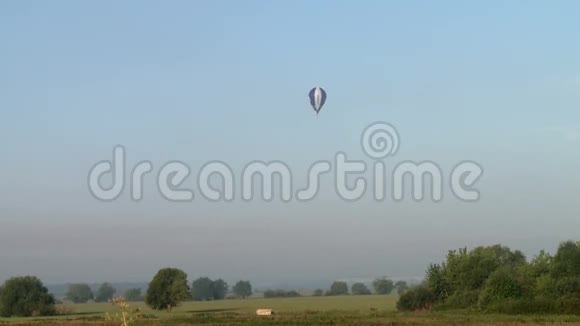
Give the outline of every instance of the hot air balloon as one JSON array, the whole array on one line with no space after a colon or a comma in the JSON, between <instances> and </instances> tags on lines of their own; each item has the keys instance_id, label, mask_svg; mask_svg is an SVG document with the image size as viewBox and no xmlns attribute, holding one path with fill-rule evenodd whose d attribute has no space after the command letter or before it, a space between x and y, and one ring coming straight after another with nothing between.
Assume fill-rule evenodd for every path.
<instances>
[{"instance_id":1,"label":"hot air balloon","mask_svg":"<svg viewBox=\"0 0 580 326\"><path fill-rule=\"evenodd\" d=\"M316 117L318 116L319 112L322 108L325 103L327 97L326 93L324 89L320 87L315 87L311 89L309 93L310 103L313 109L316 113Z\"/></svg>"}]
</instances>

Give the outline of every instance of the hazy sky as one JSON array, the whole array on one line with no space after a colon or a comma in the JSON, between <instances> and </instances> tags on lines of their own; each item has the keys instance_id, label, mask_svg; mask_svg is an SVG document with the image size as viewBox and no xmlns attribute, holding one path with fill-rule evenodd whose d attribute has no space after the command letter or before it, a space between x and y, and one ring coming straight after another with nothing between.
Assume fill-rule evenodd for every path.
<instances>
[{"instance_id":1,"label":"hazy sky","mask_svg":"<svg viewBox=\"0 0 580 326\"><path fill-rule=\"evenodd\" d=\"M553 250L561 240L580 239L580 25L578 1L436 1L362 1L121 1L1 1L0 6L0 280L19 274L36 274L48 283L74 281L148 281L159 268L172 265L183 269L193 278L206 275L234 280L243 277L259 283L321 279L422 276L428 263L440 261L449 248L499 243L521 249L529 256L543 248ZM403 160L431 160L441 165L445 175L461 160L476 160L486 171L477 185L482 197L478 203L461 203L446 188L443 202L375 202L370 195L353 203L337 199L330 177L323 178L320 198L309 202L262 201L217 203L205 201L196 190L194 202L176 203L165 201L152 183L162 164L175 159L191 165L192 175L184 184L193 188L196 174L205 161L222 160L231 165L237 175L250 160L284 160L293 170L296 188L305 185L306 169L317 160L332 160L336 152L344 151L350 159L366 159L359 145L362 129L378 119L395 125L402 139L398 154L386 160L388 169ZM132 202L127 189L117 201L106 203L92 197L87 186L88 171L97 161L110 160L115 144L126 146L129 171L137 161L150 160L154 166L142 202ZM306 97L311 86L324 86L329 100L316 120Z\"/></svg>"}]
</instances>

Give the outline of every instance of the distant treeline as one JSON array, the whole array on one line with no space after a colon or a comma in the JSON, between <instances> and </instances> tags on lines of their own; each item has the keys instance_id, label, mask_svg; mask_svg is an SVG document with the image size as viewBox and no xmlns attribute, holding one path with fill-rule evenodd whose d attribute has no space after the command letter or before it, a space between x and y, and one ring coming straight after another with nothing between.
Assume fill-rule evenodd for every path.
<instances>
[{"instance_id":1,"label":"distant treeline","mask_svg":"<svg viewBox=\"0 0 580 326\"><path fill-rule=\"evenodd\" d=\"M348 283L341 281L335 281L328 290L324 291L323 289L316 289L313 294L315 296L331 296L346 295L350 294L355 295L366 295L375 294L382 295L391 294L394 290L399 294L404 293L408 288L407 282L401 281L395 282L385 277L375 279L372 283L372 287L373 291L365 284L361 282L357 282L352 284L349 291Z\"/></svg>"},{"instance_id":2,"label":"distant treeline","mask_svg":"<svg viewBox=\"0 0 580 326\"><path fill-rule=\"evenodd\" d=\"M449 309L473 309L485 312L516 314L534 313L539 314L580 314L580 242L567 241L560 244L554 257L543 250L528 262L520 251L499 245L484 247L478 247L470 251L463 249L449 251L445 261L440 264L433 264L428 267L423 284L411 289L400 297L397 305L400 310Z\"/></svg>"},{"instance_id":3,"label":"distant treeline","mask_svg":"<svg viewBox=\"0 0 580 326\"><path fill-rule=\"evenodd\" d=\"M248 281L240 280L231 287L222 279L213 280L207 277L201 277L193 281L189 287L186 273L176 268L162 268L153 278L149 284L146 293L142 294L141 288L128 288L121 296L127 301L144 301L152 308L158 310L171 309L183 301L190 300L200 301L213 300L222 300L228 298L238 298L243 299L253 295L252 284ZM57 314L56 304L62 303L53 296L37 277L30 276L10 278L0 288L0 316L5 317L16 316L20 317L35 316L44 316ZM103 283L95 291L87 284L83 283L69 284L64 300L75 303L100 302L110 302L118 297L117 291L111 283ZM329 296L340 295L367 295L373 293L364 283L353 283L350 290L346 282L335 281L328 290L317 289L312 295L318 296L325 295ZM384 277L375 280L372 285L375 294L388 294L395 290L399 293L403 293L407 288L406 282L395 282ZM282 298L297 297L301 295L297 290L267 290L262 294L267 298Z\"/></svg>"},{"instance_id":4,"label":"distant treeline","mask_svg":"<svg viewBox=\"0 0 580 326\"><path fill-rule=\"evenodd\" d=\"M344 281L334 281L328 290L318 289L314 291L313 296L388 294L396 291L400 296L397 306L399 310L466 309L488 312L518 314L532 313L559 314L580 314L580 242L562 242L554 256L542 251L528 262L522 252L499 245L476 248L470 251L463 249L449 251L445 260L440 264L433 264L428 267L424 282L420 285L409 288L405 282L395 282L385 277L375 279L369 288L366 284L358 282L350 286ZM152 279L144 295L139 287L128 289L122 294L128 302L144 300L151 308L158 310L171 309L186 300L220 300L228 298L246 298L254 295L250 281L240 280L231 287L221 279L213 280L207 277L198 278L189 285L186 272L175 268L162 268ZM9 278L0 288L0 317L18 316L22 317L52 315L57 313L57 301L39 279L33 276ZM110 283L102 283L95 292L86 284L70 284L65 299L79 304L90 301L107 302L117 295L117 291ZM266 298L295 297L300 295L297 291L277 290L268 290L263 293Z\"/></svg>"},{"instance_id":5,"label":"distant treeline","mask_svg":"<svg viewBox=\"0 0 580 326\"><path fill-rule=\"evenodd\" d=\"M263 294L265 298L280 298L297 297L302 296L297 291L293 290L288 291L279 289L275 290L266 290Z\"/></svg>"},{"instance_id":6,"label":"distant treeline","mask_svg":"<svg viewBox=\"0 0 580 326\"><path fill-rule=\"evenodd\" d=\"M111 282L109 283L116 291L116 295L124 295L127 290L134 289L141 289L142 292L145 292L148 286L148 282ZM66 295L70 288L71 283L66 284L47 284L46 286L49 292L49 293L53 294L55 298L60 299L66 299ZM86 283L91 289L93 293L96 293L102 285L102 283Z\"/></svg>"}]
</instances>

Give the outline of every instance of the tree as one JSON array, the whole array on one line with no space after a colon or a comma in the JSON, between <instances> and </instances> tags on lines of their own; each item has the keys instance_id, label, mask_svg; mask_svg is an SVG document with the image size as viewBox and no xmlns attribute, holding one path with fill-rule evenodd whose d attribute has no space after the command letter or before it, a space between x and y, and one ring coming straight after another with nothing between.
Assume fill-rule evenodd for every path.
<instances>
[{"instance_id":1,"label":"tree","mask_svg":"<svg viewBox=\"0 0 580 326\"><path fill-rule=\"evenodd\" d=\"M407 291L408 290L408 286L406 282L404 281L400 281L396 282L395 285L394 285L396 289L398 294L401 295Z\"/></svg>"},{"instance_id":2,"label":"tree","mask_svg":"<svg viewBox=\"0 0 580 326\"><path fill-rule=\"evenodd\" d=\"M214 296L213 285L213 281L207 277L202 277L193 281L191 289L191 295L193 300L197 301L201 301L212 300Z\"/></svg>"},{"instance_id":3,"label":"tree","mask_svg":"<svg viewBox=\"0 0 580 326\"><path fill-rule=\"evenodd\" d=\"M348 287L346 282L334 281L336 282L333 282L329 291L327 294L330 295L344 295L348 294Z\"/></svg>"},{"instance_id":4,"label":"tree","mask_svg":"<svg viewBox=\"0 0 580 326\"><path fill-rule=\"evenodd\" d=\"M477 309L488 312L517 314L528 313L577 313L580 309L580 242L568 241L561 243L556 254L552 256L542 250L528 264L522 252L500 245L477 247L470 251L465 248L449 251L445 260L440 264L432 264L427 270L424 285L412 289L400 297L398 305L401 309L423 309L425 304L437 304L437 309ZM394 285L401 291L398 284Z\"/></svg>"},{"instance_id":5,"label":"tree","mask_svg":"<svg viewBox=\"0 0 580 326\"><path fill-rule=\"evenodd\" d=\"M75 303L85 303L94 298L91 288L86 284L71 284L66 294L66 298L71 301Z\"/></svg>"},{"instance_id":6,"label":"tree","mask_svg":"<svg viewBox=\"0 0 580 326\"><path fill-rule=\"evenodd\" d=\"M150 283L146 294L145 301L150 307L156 310L171 309L176 306L182 301L189 298L189 288L187 282L187 274L179 269L173 268L163 268L154 277Z\"/></svg>"},{"instance_id":7,"label":"tree","mask_svg":"<svg viewBox=\"0 0 580 326\"><path fill-rule=\"evenodd\" d=\"M224 299L228 291L229 287L227 283L223 280L219 279L213 282L213 299L216 300L220 300Z\"/></svg>"},{"instance_id":8,"label":"tree","mask_svg":"<svg viewBox=\"0 0 580 326\"><path fill-rule=\"evenodd\" d=\"M447 298L450 292L450 286L442 267L437 264L431 264L428 269L426 275L426 283L429 288L433 293L437 301L442 301Z\"/></svg>"},{"instance_id":9,"label":"tree","mask_svg":"<svg viewBox=\"0 0 580 326\"><path fill-rule=\"evenodd\" d=\"M143 300L142 294L142 290L139 288L133 288L126 290L124 296L126 300L130 302L141 301Z\"/></svg>"},{"instance_id":10,"label":"tree","mask_svg":"<svg viewBox=\"0 0 580 326\"><path fill-rule=\"evenodd\" d=\"M552 265L551 276L555 279L565 277L580 277L580 242L567 241L560 244L556 254L553 258Z\"/></svg>"},{"instance_id":11,"label":"tree","mask_svg":"<svg viewBox=\"0 0 580 326\"><path fill-rule=\"evenodd\" d=\"M240 280L234 285L233 290L232 288L234 294L239 297L244 298L251 296L253 292L252 291L252 287L249 281L244 281Z\"/></svg>"},{"instance_id":12,"label":"tree","mask_svg":"<svg viewBox=\"0 0 580 326\"><path fill-rule=\"evenodd\" d=\"M522 277L520 277L515 269L510 267L500 267L491 274L485 283L485 285L480 294L479 299L479 306L483 309L487 308L490 304L500 302L507 299L521 299L527 294L526 287Z\"/></svg>"},{"instance_id":13,"label":"tree","mask_svg":"<svg viewBox=\"0 0 580 326\"><path fill-rule=\"evenodd\" d=\"M369 295L372 293L364 283L354 283L351 288L351 293L354 295Z\"/></svg>"},{"instance_id":14,"label":"tree","mask_svg":"<svg viewBox=\"0 0 580 326\"><path fill-rule=\"evenodd\" d=\"M15 277L6 281L0 289L0 316L5 317L17 316L19 317L40 316L55 315L55 300L53 296L49 294L47 289L38 278L31 276L25 276L23 277Z\"/></svg>"},{"instance_id":15,"label":"tree","mask_svg":"<svg viewBox=\"0 0 580 326\"><path fill-rule=\"evenodd\" d=\"M313 296L323 296L324 292L322 289L316 289L313 294Z\"/></svg>"},{"instance_id":16,"label":"tree","mask_svg":"<svg viewBox=\"0 0 580 326\"><path fill-rule=\"evenodd\" d=\"M541 250L538 255L534 256L534 257L530 263L531 270L534 277L538 277L549 274L551 267L553 258L550 254L543 250Z\"/></svg>"},{"instance_id":17,"label":"tree","mask_svg":"<svg viewBox=\"0 0 580 326\"><path fill-rule=\"evenodd\" d=\"M374 290L376 294L380 294L382 295L391 293L394 288L394 286L393 281L384 277L382 278L378 278L374 280L372 284Z\"/></svg>"},{"instance_id":18,"label":"tree","mask_svg":"<svg viewBox=\"0 0 580 326\"><path fill-rule=\"evenodd\" d=\"M468 252L466 248L461 249L457 251L453 250L448 253L446 261L441 265L441 273L443 273L448 283L447 287L449 296L455 292L461 292L465 293L473 291L480 291L489 275L501 266L514 267L521 266L526 264L525 256L519 250L513 251L507 247L499 245L484 247L477 247Z\"/></svg>"},{"instance_id":19,"label":"tree","mask_svg":"<svg viewBox=\"0 0 580 326\"><path fill-rule=\"evenodd\" d=\"M114 295L116 292L116 290L111 284L107 283L103 283L97 291L95 298L95 302L107 302L112 299Z\"/></svg>"}]
</instances>

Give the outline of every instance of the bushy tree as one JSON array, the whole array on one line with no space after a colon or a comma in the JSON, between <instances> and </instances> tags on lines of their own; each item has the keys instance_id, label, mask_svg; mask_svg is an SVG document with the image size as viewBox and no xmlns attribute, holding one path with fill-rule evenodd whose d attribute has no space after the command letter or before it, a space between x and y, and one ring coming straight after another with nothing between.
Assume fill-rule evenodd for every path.
<instances>
[{"instance_id":1,"label":"bushy tree","mask_svg":"<svg viewBox=\"0 0 580 326\"><path fill-rule=\"evenodd\" d=\"M202 277L193 281L191 289L191 295L193 300L198 301L215 300L219 300L224 299L229 289L228 284L224 280L220 279L214 281L207 277Z\"/></svg>"},{"instance_id":2,"label":"bushy tree","mask_svg":"<svg viewBox=\"0 0 580 326\"><path fill-rule=\"evenodd\" d=\"M222 279L218 279L213 282L212 286L213 294L213 299L216 300L221 300L225 298L227 293L228 293L229 287L227 283L223 280Z\"/></svg>"},{"instance_id":3,"label":"bushy tree","mask_svg":"<svg viewBox=\"0 0 580 326\"><path fill-rule=\"evenodd\" d=\"M323 296L324 292L322 289L317 289L313 292L313 296Z\"/></svg>"},{"instance_id":4,"label":"bushy tree","mask_svg":"<svg viewBox=\"0 0 580 326\"><path fill-rule=\"evenodd\" d=\"M252 287L250 282L249 281L245 281L239 280L234 286L232 290L235 295L242 298L246 298L252 295Z\"/></svg>"},{"instance_id":5,"label":"bushy tree","mask_svg":"<svg viewBox=\"0 0 580 326\"><path fill-rule=\"evenodd\" d=\"M569 276L567 277L563 277L552 280L551 285L552 286L551 291L553 296L556 297L575 296L580 299L580 277Z\"/></svg>"},{"instance_id":6,"label":"bushy tree","mask_svg":"<svg viewBox=\"0 0 580 326\"><path fill-rule=\"evenodd\" d=\"M109 283L103 283L99 288L95 296L95 302L107 302L112 299L115 293L116 293L116 289Z\"/></svg>"},{"instance_id":7,"label":"bushy tree","mask_svg":"<svg viewBox=\"0 0 580 326\"><path fill-rule=\"evenodd\" d=\"M426 275L426 283L427 287L431 290L435 297L436 301L442 301L448 297L451 291L449 281L448 281L443 269L440 265L436 264L431 264L428 269Z\"/></svg>"},{"instance_id":8,"label":"bushy tree","mask_svg":"<svg viewBox=\"0 0 580 326\"><path fill-rule=\"evenodd\" d=\"M528 294L526 285L516 269L509 267L502 267L495 270L486 281L479 297L479 304L480 308L484 309L488 308L491 304L503 301L507 299L519 299L523 298Z\"/></svg>"},{"instance_id":9,"label":"bushy tree","mask_svg":"<svg viewBox=\"0 0 580 326\"><path fill-rule=\"evenodd\" d=\"M553 257L543 250L528 263L521 252L499 245L484 247L478 247L470 251L463 249L449 252L445 261L440 264L432 264L427 271L423 287L411 291L400 298L400 309L417 309L423 302L422 298L430 298L439 309L459 309L468 308L499 313L573 313L580 310L580 242L568 241L560 244L557 252Z\"/></svg>"},{"instance_id":10,"label":"bushy tree","mask_svg":"<svg viewBox=\"0 0 580 326\"><path fill-rule=\"evenodd\" d=\"M367 286L363 283L354 283L351 287L351 293L354 295L370 295L371 293L371 292Z\"/></svg>"},{"instance_id":11,"label":"bushy tree","mask_svg":"<svg viewBox=\"0 0 580 326\"><path fill-rule=\"evenodd\" d=\"M15 316L20 317L53 315L55 312L55 300L53 296L49 294L47 289L38 278L31 276L26 276L22 277L15 277L6 281L0 289L0 316L5 317Z\"/></svg>"},{"instance_id":12,"label":"bushy tree","mask_svg":"<svg viewBox=\"0 0 580 326\"><path fill-rule=\"evenodd\" d=\"M152 308L156 310L170 309L178 305L180 302L189 298L189 287L187 283L187 274L179 269L173 268L164 268L157 273L149 284L145 299L146 303Z\"/></svg>"},{"instance_id":13,"label":"bushy tree","mask_svg":"<svg viewBox=\"0 0 580 326\"><path fill-rule=\"evenodd\" d=\"M580 276L580 242L567 241L562 243L561 243L555 256L553 257L551 273L551 276L555 279L566 277L575 277Z\"/></svg>"},{"instance_id":14,"label":"bushy tree","mask_svg":"<svg viewBox=\"0 0 580 326\"><path fill-rule=\"evenodd\" d=\"M394 286L397 291L398 294L401 295L407 291L408 290L408 286L406 282L404 281L397 281Z\"/></svg>"},{"instance_id":15,"label":"bushy tree","mask_svg":"<svg viewBox=\"0 0 580 326\"><path fill-rule=\"evenodd\" d=\"M191 289L191 295L193 300L198 301L202 301L211 300L214 298L213 287L213 281L207 277L202 277L193 281Z\"/></svg>"},{"instance_id":16,"label":"bushy tree","mask_svg":"<svg viewBox=\"0 0 580 326\"><path fill-rule=\"evenodd\" d=\"M94 299L93 293L89 285L82 283L72 284L70 285L66 294L66 298L74 303L85 303L89 301Z\"/></svg>"},{"instance_id":17,"label":"bushy tree","mask_svg":"<svg viewBox=\"0 0 580 326\"><path fill-rule=\"evenodd\" d=\"M142 291L140 288L130 288L132 289L127 289L124 294L124 297L127 301L132 302L142 301L143 300Z\"/></svg>"},{"instance_id":18,"label":"bushy tree","mask_svg":"<svg viewBox=\"0 0 580 326\"><path fill-rule=\"evenodd\" d=\"M553 257L548 253L543 250L541 250L539 254L535 256L530 263L530 270L533 277L540 277L549 274L551 270L552 263Z\"/></svg>"},{"instance_id":19,"label":"bushy tree","mask_svg":"<svg viewBox=\"0 0 580 326\"><path fill-rule=\"evenodd\" d=\"M394 284L392 280L385 278L387 277L381 277L383 278L378 278L374 280L372 284L373 286L374 292L377 294L382 294L380 295L388 294L392 292L394 288Z\"/></svg>"},{"instance_id":20,"label":"bushy tree","mask_svg":"<svg viewBox=\"0 0 580 326\"><path fill-rule=\"evenodd\" d=\"M423 309L430 309L435 302L435 298L434 294L430 291L428 287L424 285L422 285L410 289L405 293L401 295L397 303L397 309L403 311L411 311Z\"/></svg>"},{"instance_id":21,"label":"bushy tree","mask_svg":"<svg viewBox=\"0 0 580 326\"><path fill-rule=\"evenodd\" d=\"M457 251L449 251L446 262L441 267L447 281L449 292L478 290L481 289L487 278L494 271L501 266L515 267L526 263L525 256L519 251L512 251L508 248L500 245L485 247L477 247L469 252L465 248Z\"/></svg>"},{"instance_id":22,"label":"bushy tree","mask_svg":"<svg viewBox=\"0 0 580 326\"><path fill-rule=\"evenodd\" d=\"M332 283L332 284L329 291L328 290L327 295L332 295L330 296L339 295L347 295L348 293L348 286L346 282L338 281L336 281Z\"/></svg>"},{"instance_id":23,"label":"bushy tree","mask_svg":"<svg viewBox=\"0 0 580 326\"><path fill-rule=\"evenodd\" d=\"M513 251L506 247L499 245L485 247L477 247L470 251L464 248L462 249L449 251L445 261L441 264L431 264L427 270L425 280L425 287L432 293L435 302L446 305L452 308L465 308L477 305L480 293L490 275L499 268L502 267L518 270L526 267L527 263L523 254L519 251Z\"/></svg>"}]
</instances>

